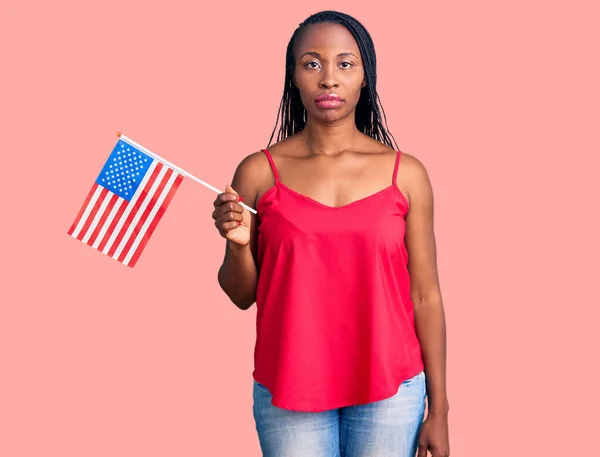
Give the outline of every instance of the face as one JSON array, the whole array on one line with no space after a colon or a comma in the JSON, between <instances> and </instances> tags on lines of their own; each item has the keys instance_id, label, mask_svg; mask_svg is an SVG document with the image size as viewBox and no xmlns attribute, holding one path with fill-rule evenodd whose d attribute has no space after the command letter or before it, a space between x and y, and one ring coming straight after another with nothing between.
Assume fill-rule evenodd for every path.
<instances>
[{"instance_id":1,"label":"face","mask_svg":"<svg viewBox=\"0 0 600 457\"><path fill-rule=\"evenodd\" d=\"M308 26L294 48L295 68L293 80L300 93L302 101L308 112L308 116L327 121L342 119L353 113L360 97L361 88L366 86L364 71L358 46L352 34L343 25L326 23L320 23Z\"/></svg>"}]
</instances>

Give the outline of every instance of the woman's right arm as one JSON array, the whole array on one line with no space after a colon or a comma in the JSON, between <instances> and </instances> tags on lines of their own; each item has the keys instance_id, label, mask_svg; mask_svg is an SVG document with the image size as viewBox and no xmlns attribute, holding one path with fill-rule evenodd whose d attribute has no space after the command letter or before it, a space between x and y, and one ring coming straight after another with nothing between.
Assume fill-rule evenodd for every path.
<instances>
[{"instance_id":1,"label":"woman's right arm","mask_svg":"<svg viewBox=\"0 0 600 457\"><path fill-rule=\"evenodd\" d=\"M256 266L250 247L239 246L229 241L227 241L225 257L223 263L218 272L218 280L221 287L235 305L242 310L246 310L252 306L256 300L256 291L258 275Z\"/></svg>"},{"instance_id":2,"label":"woman's right arm","mask_svg":"<svg viewBox=\"0 0 600 457\"><path fill-rule=\"evenodd\" d=\"M257 216L243 208L239 203L239 195L243 197L243 202L251 207L255 208L261 178L264 173L264 165L260 156L263 152L252 154L244 159L237 167L231 186L227 186L224 192L218 195L214 203L213 219L220 234L227 240L224 261L218 272L218 280L221 287L235 305L242 310L250 308L256 299L256 291L258 276L256 262Z\"/></svg>"}]
</instances>

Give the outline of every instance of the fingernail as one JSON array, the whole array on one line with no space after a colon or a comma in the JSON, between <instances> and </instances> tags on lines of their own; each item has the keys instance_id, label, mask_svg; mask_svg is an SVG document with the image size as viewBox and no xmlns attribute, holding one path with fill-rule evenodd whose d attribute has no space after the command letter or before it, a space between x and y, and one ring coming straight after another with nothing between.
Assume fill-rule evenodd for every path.
<instances>
[{"instance_id":1,"label":"fingernail","mask_svg":"<svg viewBox=\"0 0 600 457\"><path fill-rule=\"evenodd\" d=\"M240 194L238 197L238 201L241 202L242 201L242 197Z\"/></svg>"},{"instance_id":2,"label":"fingernail","mask_svg":"<svg viewBox=\"0 0 600 457\"><path fill-rule=\"evenodd\" d=\"M238 226L241 226L241 221L238 221Z\"/></svg>"}]
</instances>

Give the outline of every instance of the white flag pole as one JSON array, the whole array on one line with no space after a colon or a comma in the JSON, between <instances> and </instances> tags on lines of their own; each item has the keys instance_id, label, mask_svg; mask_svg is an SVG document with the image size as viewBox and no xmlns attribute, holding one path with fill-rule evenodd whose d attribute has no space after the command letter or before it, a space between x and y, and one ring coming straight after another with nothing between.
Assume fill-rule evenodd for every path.
<instances>
[{"instance_id":1,"label":"white flag pole","mask_svg":"<svg viewBox=\"0 0 600 457\"><path fill-rule=\"evenodd\" d=\"M198 178L193 175L169 162L163 158L156 154L139 144L129 138L120 132L116 133L122 140L139 149L148 155L160 161L168 166L172 168L181 174L201 184L219 194L223 192L215 187ZM252 213L257 214L256 210L248 206L242 202L239 202L242 206Z\"/></svg>"}]
</instances>

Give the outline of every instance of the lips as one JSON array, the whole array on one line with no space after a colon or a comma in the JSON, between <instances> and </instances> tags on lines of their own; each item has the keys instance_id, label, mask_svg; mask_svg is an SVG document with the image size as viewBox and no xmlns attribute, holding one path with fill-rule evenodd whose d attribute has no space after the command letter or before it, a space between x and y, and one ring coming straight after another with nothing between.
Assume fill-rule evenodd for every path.
<instances>
[{"instance_id":1,"label":"lips","mask_svg":"<svg viewBox=\"0 0 600 457\"><path fill-rule=\"evenodd\" d=\"M316 103L318 107L327 109L340 107L339 106L343 103L343 99L339 95L332 93L327 94L322 94L316 98Z\"/></svg>"},{"instance_id":2,"label":"lips","mask_svg":"<svg viewBox=\"0 0 600 457\"><path fill-rule=\"evenodd\" d=\"M328 101L338 101L340 102L344 100L341 97L336 94L332 93L329 94L325 93L326 94L321 94L316 100L317 102Z\"/></svg>"}]
</instances>

